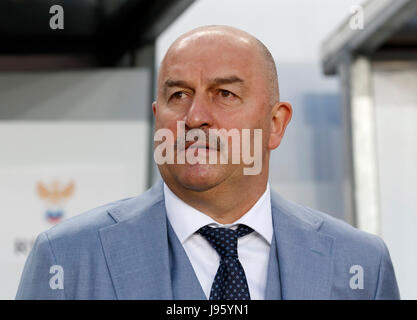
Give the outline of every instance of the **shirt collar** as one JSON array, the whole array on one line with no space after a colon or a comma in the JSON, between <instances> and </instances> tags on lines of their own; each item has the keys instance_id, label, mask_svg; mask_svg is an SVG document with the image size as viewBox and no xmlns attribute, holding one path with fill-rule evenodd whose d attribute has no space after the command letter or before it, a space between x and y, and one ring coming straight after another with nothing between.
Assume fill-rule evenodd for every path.
<instances>
[{"instance_id":1,"label":"shirt collar","mask_svg":"<svg viewBox=\"0 0 417 320\"><path fill-rule=\"evenodd\" d=\"M176 196L164 182L164 191L165 203L168 219L181 243L183 243L200 228L206 225L212 225L218 227L232 227L238 224L244 224L250 227L267 241L269 245L271 245L273 234L271 207L270 187L268 183L265 191L252 208L236 221L230 224L224 225L217 222L207 215L189 205Z\"/></svg>"}]
</instances>

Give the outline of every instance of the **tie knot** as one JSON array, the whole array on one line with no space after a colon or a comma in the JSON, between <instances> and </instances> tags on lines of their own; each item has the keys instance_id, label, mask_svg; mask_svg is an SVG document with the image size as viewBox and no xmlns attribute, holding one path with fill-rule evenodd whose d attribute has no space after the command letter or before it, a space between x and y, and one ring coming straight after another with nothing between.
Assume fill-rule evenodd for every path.
<instances>
[{"instance_id":1,"label":"tie knot","mask_svg":"<svg viewBox=\"0 0 417 320\"><path fill-rule=\"evenodd\" d=\"M254 230L249 227L245 225L239 225L236 230L221 227L217 228L213 228L208 226L201 227L197 232L206 238L206 239L216 251L220 256L222 260L228 257L238 258L237 246L238 238L246 235L252 232Z\"/></svg>"}]
</instances>

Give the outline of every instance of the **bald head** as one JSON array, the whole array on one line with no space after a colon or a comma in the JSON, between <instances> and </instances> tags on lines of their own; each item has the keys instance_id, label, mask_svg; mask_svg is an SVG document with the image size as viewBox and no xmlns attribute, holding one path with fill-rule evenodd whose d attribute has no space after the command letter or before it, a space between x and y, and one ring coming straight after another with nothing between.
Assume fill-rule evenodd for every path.
<instances>
[{"instance_id":1,"label":"bald head","mask_svg":"<svg viewBox=\"0 0 417 320\"><path fill-rule=\"evenodd\" d=\"M257 58L259 65L263 68L263 72L267 86L270 104L273 105L277 102L279 102L279 89L277 71L275 62L270 52L262 42L253 36L246 32L236 28L228 26L220 26L215 25L211 26L198 27L182 35L173 42L167 51L161 64L158 78L160 79L168 63L169 65L170 58L182 49L188 46L195 46L197 49L200 41L208 40L226 44L237 44L250 50L252 50ZM239 59L240 52L236 49L236 59ZM214 55L212 59L217 59ZM160 81L158 81L158 85L160 86ZM221 52L218 53L220 56Z\"/></svg>"}]
</instances>

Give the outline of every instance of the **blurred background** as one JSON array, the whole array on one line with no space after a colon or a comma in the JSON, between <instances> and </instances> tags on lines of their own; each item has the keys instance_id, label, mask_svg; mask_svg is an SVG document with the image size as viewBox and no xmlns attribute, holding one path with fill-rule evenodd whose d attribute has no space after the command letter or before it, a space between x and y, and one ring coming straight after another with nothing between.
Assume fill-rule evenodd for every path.
<instances>
[{"instance_id":1,"label":"blurred background","mask_svg":"<svg viewBox=\"0 0 417 320\"><path fill-rule=\"evenodd\" d=\"M260 39L270 50L277 64L282 100L292 102L294 114L282 144L271 156L270 186L289 199L325 212L364 230L381 236L388 244L403 299L417 299L417 62L417 0L411 0L124 0L1 0L0 5L0 215L0 299L14 299L24 263L37 235L63 220L105 203L141 194L159 178L152 153L153 125L151 103L155 96L155 82L159 64L170 44L180 35L198 26L218 24L229 25L245 30Z\"/></svg>"}]
</instances>

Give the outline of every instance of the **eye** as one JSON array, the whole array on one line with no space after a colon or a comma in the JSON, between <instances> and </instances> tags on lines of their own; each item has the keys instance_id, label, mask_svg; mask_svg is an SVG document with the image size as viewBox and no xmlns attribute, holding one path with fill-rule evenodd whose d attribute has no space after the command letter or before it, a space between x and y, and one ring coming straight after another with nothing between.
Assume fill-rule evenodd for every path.
<instances>
[{"instance_id":1,"label":"eye","mask_svg":"<svg viewBox=\"0 0 417 320\"><path fill-rule=\"evenodd\" d=\"M178 100L182 98L184 98L185 94L183 91L178 91L174 93L173 93L171 97L171 98L175 99L179 99Z\"/></svg>"},{"instance_id":2,"label":"eye","mask_svg":"<svg viewBox=\"0 0 417 320\"><path fill-rule=\"evenodd\" d=\"M224 98L231 98L236 97L236 95L229 91L224 89L220 89L219 92L220 96Z\"/></svg>"}]
</instances>

